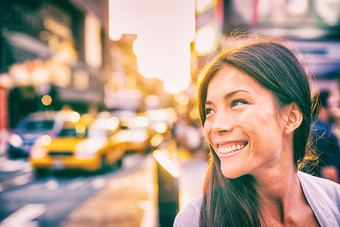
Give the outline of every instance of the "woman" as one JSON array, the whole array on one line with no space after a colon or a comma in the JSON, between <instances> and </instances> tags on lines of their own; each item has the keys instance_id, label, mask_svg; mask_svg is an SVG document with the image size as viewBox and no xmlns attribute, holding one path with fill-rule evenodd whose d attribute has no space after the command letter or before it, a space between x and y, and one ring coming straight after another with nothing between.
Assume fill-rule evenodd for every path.
<instances>
[{"instance_id":1,"label":"woman","mask_svg":"<svg viewBox=\"0 0 340 227\"><path fill-rule=\"evenodd\" d=\"M199 81L198 94L198 105L202 126L211 151L211 160L203 191L203 195L195 199L178 214L174 226L340 226L340 186L330 181L312 176L298 171L308 149L312 107L309 83L306 72L292 52L280 42L268 40L249 40L241 45L226 50L219 55L203 71Z\"/></svg>"}]
</instances>

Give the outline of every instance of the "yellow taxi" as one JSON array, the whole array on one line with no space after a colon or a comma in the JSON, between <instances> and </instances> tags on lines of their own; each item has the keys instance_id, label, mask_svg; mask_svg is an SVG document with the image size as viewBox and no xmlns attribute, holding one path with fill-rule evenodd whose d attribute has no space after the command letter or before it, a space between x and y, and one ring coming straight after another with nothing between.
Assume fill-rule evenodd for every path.
<instances>
[{"instance_id":1,"label":"yellow taxi","mask_svg":"<svg viewBox=\"0 0 340 227\"><path fill-rule=\"evenodd\" d=\"M99 119L94 121L88 126L81 122L74 123L72 122L65 122L64 126L57 136L52 138L48 136L41 138L32 148L30 158L31 163L37 176L41 176L45 174L47 170L56 170L77 169L91 171L106 170L108 167L116 165L120 167L125 151L122 145L113 138L119 127L119 120L114 117L107 119Z\"/></svg>"}]
</instances>

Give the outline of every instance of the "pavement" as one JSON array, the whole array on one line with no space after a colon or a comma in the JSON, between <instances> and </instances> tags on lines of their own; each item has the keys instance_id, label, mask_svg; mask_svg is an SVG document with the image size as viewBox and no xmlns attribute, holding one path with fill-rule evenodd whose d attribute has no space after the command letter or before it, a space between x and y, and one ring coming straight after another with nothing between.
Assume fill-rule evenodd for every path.
<instances>
[{"instance_id":1,"label":"pavement","mask_svg":"<svg viewBox=\"0 0 340 227\"><path fill-rule=\"evenodd\" d=\"M102 190L72 213L63 224L64 227L116 226L131 227L139 226L142 227L155 227L160 226L158 218L158 192L156 168L156 162L150 154L146 163L143 167L141 171L137 171L129 175L121 176ZM179 209L184 207L194 198L202 193L204 178L208 166L204 155L196 155L192 158L184 161L182 159L179 163L180 176L178 177L179 197L180 202Z\"/></svg>"},{"instance_id":2,"label":"pavement","mask_svg":"<svg viewBox=\"0 0 340 227\"><path fill-rule=\"evenodd\" d=\"M137 226L144 227L155 227L160 226L158 218L158 195L157 174L156 167L157 163L153 156L149 155L143 165L136 166L132 171L122 171L122 174L116 177L105 187L75 210L73 211L63 223L62 227L113 226L133 227ZM191 159L182 159L178 161L180 174L177 179L179 195L179 209L183 208L194 198L202 193L204 179L207 168L206 156L202 153L196 153ZM13 182L14 178L21 179L21 182L27 182L32 174L30 164L22 160L9 160L0 156L0 192L10 186L5 182ZM123 163L123 165L136 165L133 163Z\"/></svg>"},{"instance_id":3,"label":"pavement","mask_svg":"<svg viewBox=\"0 0 340 227\"><path fill-rule=\"evenodd\" d=\"M32 180L32 168L29 162L28 162L24 159L9 160L6 156L0 156L0 192L6 190L11 187L24 184Z\"/></svg>"},{"instance_id":4,"label":"pavement","mask_svg":"<svg viewBox=\"0 0 340 227\"><path fill-rule=\"evenodd\" d=\"M95 195L85 202L77 209L72 212L64 222L62 226L67 227L71 227L114 226L133 227L137 226L146 227L157 227L157 204L155 180L154 177L155 162L150 155L142 166L134 171L127 171L111 180L105 188L101 190ZM124 167L125 163L123 163L123 169Z\"/></svg>"}]
</instances>

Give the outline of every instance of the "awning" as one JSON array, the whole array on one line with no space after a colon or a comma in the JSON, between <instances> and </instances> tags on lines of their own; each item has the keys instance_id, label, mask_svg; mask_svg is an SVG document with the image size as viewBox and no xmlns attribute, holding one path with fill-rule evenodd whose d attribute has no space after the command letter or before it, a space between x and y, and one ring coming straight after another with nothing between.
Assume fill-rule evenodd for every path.
<instances>
[{"instance_id":1,"label":"awning","mask_svg":"<svg viewBox=\"0 0 340 227\"><path fill-rule=\"evenodd\" d=\"M16 62L23 62L25 61L39 58L40 59L45 59L49 58L54 54L52 50L49 48L47 44L39 40L28 35L22 33L5 31L4 30L3 35L7 40L11 47L12 52L13 56L14 57Z\"/></svg>"}]
</instances>

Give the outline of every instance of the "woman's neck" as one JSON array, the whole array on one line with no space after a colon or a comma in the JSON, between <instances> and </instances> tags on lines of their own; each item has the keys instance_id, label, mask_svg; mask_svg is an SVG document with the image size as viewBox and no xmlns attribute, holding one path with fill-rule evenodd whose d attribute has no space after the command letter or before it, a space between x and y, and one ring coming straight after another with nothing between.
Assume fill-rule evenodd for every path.
<instances>
[{"instance_id":1,"label":"woman's neck","mask_svg":"<svg viewBox=\"0 0 340 227\"><path fill-rule=\"evenodd\" d=\"M295 169L291 168L289 171L284 174L280 173L281 174L274 174L265 179L262 178L261 180L257 179L256 189L258 193L259 197L259 203L267 206L273 204L273 206L281 207L283 212L293 204L295 200L298 195L303 195L301 187Z\"/></svg>"},{"instance_id":2,"label":"woman's neck","mask_svg":"<svg viewBox=\"0 0 340 227\"><path fill-rule=\"evenodd\" d=\"M297 174L293 160L292 142L293 138L291 136L286 138L286 140L278 157L277 157L270 163L254 174L256 182L255 188L259 196L259 208L262 215L266 218L265 216L271 217L283 224L286 218L290 216L290 212L295 209L296 205L299 204L306 203L304 196Z\"/></svg>"},{"instance_id":3,"label":"woman's neck","mask_svg":"<svg viewBox=\"0 0 340 227\"><path fill-rule=\"evenodd\" d=\"M312 210L306 200L295 169L293 168L283 174L274 174L266 179L257 180L256 189L259 196L259 201L260 219L264 227L265 226L308 226L317 226L317 220L316 220Z\"/></svg>"}]
</instances>

